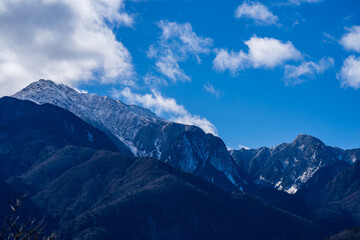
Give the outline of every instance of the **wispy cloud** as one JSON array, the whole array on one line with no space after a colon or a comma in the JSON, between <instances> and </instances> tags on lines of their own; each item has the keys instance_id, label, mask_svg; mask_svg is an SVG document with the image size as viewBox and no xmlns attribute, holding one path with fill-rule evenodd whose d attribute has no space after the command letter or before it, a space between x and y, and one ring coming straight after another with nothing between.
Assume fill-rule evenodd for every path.
<instances>
[{"instance_id":1,"label":"wispy cloud","mask_svg":"<svg viewBox=\"0 0 360 240\"><path fill-rule=\"evenodd\" d=\"M266 6L259 2L248 1L244 1L240 6L239 5L235 13L235 17L238 18L242 18L253 19L257 24L262 25L269 25L278 24L278 17L273 14Z\"/></svg>"},{"instance_id":2,"label":"wispy cloud","mask_svg":"<svg viewBox=\"0 0 360 240\"><path fill-rule=\"evenodd\" d=\"M318 3L324 1L322 0L288 0L288 2L286 3L296 5L300 5L304 3Z\"/></svg>"},{"instance_id":3,"label":"wispy cloud","mask_svg":"<svg viewBox=\"0 0 360 240\"><path fill-rule=\"evenodd\" d=\"M213 68L218 71L224 71L228 70L234 74L242 69L251 67L256 68L273 68L277 66L281 65L287 61L292 60L297 60L302 59L302 55L293 45L290 41L286 42L271 38L259 38L255 36L249 40L244 42L248 47L248 54L241 50L239 52L231 51L224 49L217 50L217 54L215 59L213 61Z\"/></svg>"},{"instance_id":4,"label":"wispy cloud","mask_svg":"<svg viewBox=\"0 0 360 240\"><path fill-rule=\"evenodd\" d=\"M354 55L350 55L344 62L340 72L338 75L342 87L350 87L355 89L359 89L360 87L360 57L355 57Z\"/></svg>"},{"instance_id":5,"label":"wispy cloud","mask_svg":"<svg viewBox=\"0 0 360 240\"><path fill-rule=\"evenodd\" d=\"M155 112L159 116L166 116L172 121L184 124L198 126L206 132L216 135L218 134L216 127L208 120L197 115L192 115L184 106L177 103L175 99L163 97L161 93L153 89L152 88L151 93L142 95L142 94L133 93L130 88L126 87L122 91L113 90L113 96L117 98L123 98L130 104L137 104L150 109Z\"/></svg>"},{"instance_id":6,"label":"wispy cloud","mask_svg":"<svg viewBox=\"0 0 360 240\"><path fill-rule=\"evenodd\" d=\"M324 41L322 42L332 44L336 42L337 42L336 38L333 36L325 32L324 31L323 36L326 38L322 40Z\"/></svg>"},{"instance_id":7,"label":"wispy cloud","mask_svg":"<svg viewBox=\"0 0 360 240\"><path fill-rule=\"evenodd\" d=\"M77 82L92 79L99 79L103 83L114 83L133 84L134 74L131 55L122 43L117 40L109 25L123 26L132 26L134 22L133 17L125 12L124 0L114 0L110 1L94 0L73 1L69 0L35 0L31 1L23 0L5 0L1 1L0 18L0 95L8 95L19 89L40 78L46 78L75 86Z\"/></svg>"},{"instance_id":8,"label":"wispy cloud","mask_svg":"<svg viewBox=\"0 0 360 240\"><path fill-rule=\"evenodd\" d=\"M157 24L162 31L162 34L157 42L149 47L147 54L148 57L155 60L156 69L162 74L173 81L190 81L191 77L187 76L179 65L180 62L184 62L190 57L195 57L199 64L201 61L200 54L209 54L214 41L209 38L200 37L193 31L190 23L179 24L179 23L163 20Z\"/></svg>"},{"instance_id":9,"label":"wispy cloud","mask_svg":"<svg viewBox=\"0 0 360 240\"><path fill-rule=\"evenodd\" d=\"M219 90L214 88L212 84L208 83L207 83L205 84L204 85L204 89L208 92L213 95L217 98L219 98L223 95L223 91Z\"/></svg>"},{"instance_id":10,"label":"wispy cloud","mask_svg":"<svg viewBox=\"0 0 360 240\"><path fill-rule=\"evenodd\" d=\"M323 58L317 63L316 63L312 61L304 62L301 64L296 66L294 65L285 65L285 71L284 75L285 83L288 84L299 84L306 80L306 79L310 79L314 78L317 74L321 74L331 67L334 66L334 59L329 57L330 58Z\"/></svg>"},{"instance_id":11,"label":"wispy cloud","mask_svg":"<svg viewBox=\"0 0 360 240\"><path fill-rule=\"evenodd\" d=\"M169 84L167 82L163 77L157 76L159 75L152 73L154 72L147 72L142 78L144 82L147 86L157 86L161 85L165 86Z\"/></svg>"},{"instance_id":12,"label":"wispy cloud","mask_svg":"<svg viewBox=\"0 0 360 240\"><path fill-rule=\"evenodd\" d=\"M340 42L340 43L346 50L351 51L359 52L360 54L360 26L354 26L349 29L348 28L348 33L344 34L341 39Z\"/></svg>"}]
</instances>

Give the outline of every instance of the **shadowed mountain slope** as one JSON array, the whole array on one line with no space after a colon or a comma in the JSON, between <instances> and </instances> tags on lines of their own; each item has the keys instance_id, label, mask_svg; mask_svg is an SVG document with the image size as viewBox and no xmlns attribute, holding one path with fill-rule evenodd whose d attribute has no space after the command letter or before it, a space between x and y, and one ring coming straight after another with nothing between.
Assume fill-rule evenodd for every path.
<instances>
[{"instance_id":1,"label":"shadowed mountain slope","mask_svg":"<svg viewBox=\"0 0 360 240\"><path fill-rule=\"evenodd\" d=\"M0 98L0 173L1 179L6 180L8 177L20 174L31 167L38 160L46 157L46 148L49 152L51 148L60 148L67 145L75 145L97 149L104 149L114 151L119 151L109 138L102 132L86 123L75 115L61 108L48 104L41 106L29 101L25 101L7 97Z\"/></svg>"},{"instance_id":2,"label":"shadowed mountain slope","mask_svg":"<svg viewBox=\"0 0 360 240\"><path fill-rule=\"evenodd\" d=\"M135 158L118 153L68 146L58 151L51 157L19 178L28 185L30 189L34 189L32 200L36 205L50 213L59 223L58 233L61 239L213 239L317 239L319 236L315 225L304 219L270 206L260 199L244 193L229 193L193 175L174 169L166 164L150 158ZM62 174L57 174L60 165L65 167L60 167Z\"/></svg>"},{"instance_id":3,"label":"shadowed mountain slope","mask_svg":"<svg viewBox=\"0 0 360 240\"><path fill-rule=\"evenodd\" d=\"M349 217L353 217L359 225L360 221L360 162L356 161L352 166L348 167L341 166L340 170L338 166L332 166L327 169L325 169L314 176L306 187L299 191L298 195L304 198L314 206L321 208L333 209L334 211L346 213ZM334 177L329 177L329 173L325 173L323 171L337 173ZM323 178L324 174L327 178Z\"/></svg>"}]
</instances>

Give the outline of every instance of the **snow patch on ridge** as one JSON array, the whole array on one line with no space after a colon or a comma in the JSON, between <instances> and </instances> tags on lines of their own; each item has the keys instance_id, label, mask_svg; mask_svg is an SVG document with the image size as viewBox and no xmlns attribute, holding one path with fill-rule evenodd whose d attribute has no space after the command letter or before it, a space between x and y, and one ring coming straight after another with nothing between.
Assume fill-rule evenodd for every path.
<instances>
[{"instance_id":1,"label":"snow patch on ridge","mask_svg":"<svg viewBox=\"0 0 360 240\"><path fill-rule=\"evenodd\" d=\"M307 182L315 173L321 166L322 165L322 161L321 160L318 166L309 167L305 172L304 171L302 175L297 178L303 183Z\"/></svg>"},{"instance_id":2,"label":"snow patch on ridge","mask_svg":"<svg viewBox=\"0 0 360 240\"><path fill-rule=\"evenodd\" d=\"M291 194L295 194L298 190L296 186L297 185L294 185L289 188L284 191L288 193Z\"/></svg>"}]
</instances>

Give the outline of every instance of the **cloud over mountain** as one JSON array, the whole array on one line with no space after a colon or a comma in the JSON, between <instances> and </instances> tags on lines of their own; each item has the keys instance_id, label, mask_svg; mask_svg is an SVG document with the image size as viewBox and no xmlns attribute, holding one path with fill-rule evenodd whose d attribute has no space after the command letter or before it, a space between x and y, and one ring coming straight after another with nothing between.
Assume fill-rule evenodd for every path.
<instances>
[{"instance_id":1,"label":"cloud over mountain","mask_svg":"<svg viewBox=\"0 0 360 240\"><path fill-rule=\"evenodd\" d=\"M97 0L93 1L87 0L82 1L58 0L51 1L41 0L28 1L24 0L6 0L1 2L0 13L0 95L10 94L38 78L50 78L56 81L74 85L79 81L86 81L94 78L103 83L118 83L131 84L133 72L132 58L128 50L121 42L117 41L110 25L125 26L132 26L134 21L131 15L124 11L124 0L118 0L111 1Z\"/></svg>"},{"instance_id":2,"label":"cloud over mountain","mask_svg":"<svg viewBox=\"0 0 360 240\"><path fill-rule=\"evenodd\" d=\"M179 123L190 125L194 125L199 127L207 133L218 134L216 127L208 120L197 115L192 115L184 106L177 103L175 99L162 96L162 94L156 90L152 89L150 93L142 95L133 92L130 88L127 87L120 91L114 90L113 92L113 96L118 98L120 97L125 99L130 104L138 104L142 106L150 109L154 111L157 115L168 118L172 121Z\"/></svg>"}]
</instances>

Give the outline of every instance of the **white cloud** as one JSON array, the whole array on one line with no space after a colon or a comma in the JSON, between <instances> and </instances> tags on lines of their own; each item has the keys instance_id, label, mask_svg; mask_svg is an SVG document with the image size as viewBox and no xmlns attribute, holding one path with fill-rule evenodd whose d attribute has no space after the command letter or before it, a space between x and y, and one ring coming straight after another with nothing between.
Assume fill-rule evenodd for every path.
<instances>
[{"instance_id":1,"label":"white cloud","mask_svg":"<svg viewBox=\"0 0 360 240\"><path fill-rule=\"evenodd\" d=\"M167 116L171 119L169 120L179 123L190 125L194 125L199 127L207 133L211 133L217 136L217 130L215 126L209 121L205 118L201 118L201 117L197 115L193 115L186 110L184 106L177 103L175 99L171 98L166 98L161 95L161 93L153 89L151 93L143 95L139 94L133 93L130 88L126 87L123 90L119 91L114 90L113 96L117 98L124 98L130 104L138 104L150 109L158 115L163 117Z\"/></svg>"},{"instance_id":2,"label":"white cloud","mask_svg":"<svg viewBox=\"0 0 360 240\"><path fill-rule=\"evenodd\" d=\"M276 66L280 65L287 61L292 60L297 60L301 58L301 54L293 45L290 41L284 43L276 39L270 38L263 38L253 37L244 43L249 47L249 52L248 57L249 55L250 60L255 68L260 67L267 67L272 68Z\"/></svg>"},{"instance_id":3,"label":"white cloud","mask_svg":"<svg viewBox=\"0 0 360 240\"><path fill-rule=\"evenodd\" d=\"M154 111L159 116L165 113L170 113L178 115L183 115L187 113L184 106L177 104L175 99L169 98L164 98L161 93L155 90L151 90L152 93L146 94L144 95L133 93L130 88L126 87L121 91L116 93L119 95L113 95L116 97L124 97L129 104L139 104Z\"/></svg>"},{"instance_id":4,"label":"white cloud","mask_svg":"<svg viewBox=\"0 0 360 240\"><path fill-rule=\"evenodd\" d=\"M203 118L197 115L186 114L186 115L179 116L171 119L172 121L183 124L190 125L194 125L199 127L206 133L211 133L216 136L218 135L218 132L216 128L210 121L203 117Z\"/></svg>"},{"instance_id":5,"label":"white cloud","mask_svg":"<svg viewBox=\"0 0 360 240\"><path fill-rule=\"evenodd\" d=\"M244 42L249 48L248 53L246 53L241 50L238 52L233 52L235 51L228 52L228 50L223 49L217 50L217 54L215 59L213 61L213 66L215 70L220 71L224 71L228 70L233 73L235 73L242 69L251 67L256 68L264 67L265 68L273 68L277 66L281 65L288 61L293 60L298 60L302 58L301 54L293 45L290 41L284 43L279 40L271 38L259 38L255 36L249 40Z\"/></svg>"},{"instance_id":6,"label":"white cloud","mask_svg":"<svg viewBox=\"0 0 360 240\"><path fill-rule=\"evenodd\" d=\"M278 17L273 14L266 6L259 2L243 2L237 9L235 13L235 17L237 18L241 18L243 17L253 19L257 24L264 25L268 25L277 24L278 22Z\"/></svg>"},{"instance_id":7,"label":"white cloud","mask_svg":"<svg viewBox=\"0 0 360 240\"><path fill-rule=\"evenodd\" d=\"M323 58L317 63L311 61L305 62L304 62L300 65L296 66L292 65L285 65L285 70L284 77L287 84L298 84L304 81L305 79L310 78L314 78L317 74L321 74L331 67L334 66L334 59L332 58Z\"/></svg>"},{"instance_id":8,"label":"white cloud","mask_svg":"<svg viewBox=\"0 0 360 240\"><path fill-rule=\"evenodd\" d=\"M347 58L344 62L339 75L339 78L341 82L342 87L351 87L355 89L359 89L360 87L360 57L357 57L357 58L353 55Z\"/></svg>"},{"instance_id":9,"label":"white cloud","mask_svg":"<svg viewBox=\"0 0 360 240\"><path fill-rule=\"evenodd\" d=\"M88 91L83 89L79 89L75 87L73 89L79 93L89 94L88 93Z\"/></svg>"},{"instance_id":10,"label":"white cloud","mask_svg":"<svg viewBox=\"0 0 360 240\"><path fill-rule=\"evenodd\" d=\"M288 2L289 4L300 5L304 3L317 3L322 1L324 0L289 0Z\"/></svg>"},{"instance_id":11,"label":"white cloud","mask_svg":"<svg viewBox=\"0 0 360 240\"><path fill-rule=\"evenodd\" d=\"M150 46L146 56L155 60L155 64L158 71L173 81L191 81L190 77L186 75L179 65L179 62L184 62L191 56L195 57L198 63L201 63L200 54L209 54L213 43L213 39L200 37L193 31L190 23L179 24L179 23L163 20L157 24L162 31L162 33L158 41L154 44Z\"/></svg>"},{"instance_id":12,"label":"white cloud","mask_svg":"<svg viewBox=\"0 0 360 240\"><path fill-rule=\"evenodd\" d=\"M208 83L206 84L204 84L204 89L211 94L218 98L220 98L223 94L224 93L220 90L214 88L212 84Z\"/></svg>"},{"instance_id":13,"label":"white cloud","mask_svg":"<svg viewBox=\"0 0 360 240\"><path fill-rule=\"evenodd\" d=\"M354 27L350 28L348 33L342 36L340 43L346 50L358 52L360 53L360 26L352 26Z\"/></svg>"},{"instance_id":14,"label":"white cloud","mask_svg":"<svg viewBox=\"0 0 360 240\"><path fill-rule=\"evenodd\" d=\"M66 0L2 0L0 10L0 95L8 95L19 89L40 78L51 79L55 81L75 86L78 81L100 78L102 83L119 83L130 84L133 76L133 68L131 55L121 42L117 41L115 36L111 29L112 26L132 26L133 18L128 14L124 12L124 0L84 0L80 1Z\"/></svg>"},{"instance_id":15,"label":"white cloud","mask_svg":"<svg viewBox=\"0 0 360 240\"><path fill-rule=\"evenodd\" d=\"M245 67L244 66L248 59L248 55L241 50L238 52L234 52L233 49L230 53L228 50L224 49L219 49L221 50L216 50L217 52L215 59L213 61L213 66L215 70L223 72L224 71L228 70L234 74L240 70L241 70Z\"/></svg>"}]
</instances>

